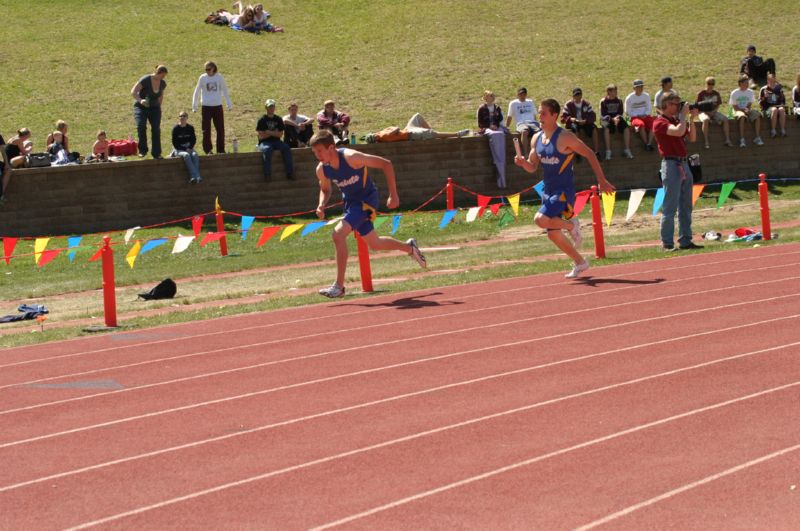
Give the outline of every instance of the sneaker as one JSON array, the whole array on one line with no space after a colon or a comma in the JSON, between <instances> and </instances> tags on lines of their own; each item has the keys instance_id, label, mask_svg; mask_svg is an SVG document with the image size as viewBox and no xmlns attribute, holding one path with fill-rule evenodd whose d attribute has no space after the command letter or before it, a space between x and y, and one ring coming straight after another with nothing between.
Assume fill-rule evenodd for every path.
<instances>
[{"instance_id":1,"label":"sneaker","mask_svg":"<svg viewBox=\"0 0 800 531\"><path fill-rule=\"evenodd\" d=\"M629 159L633 159L634 157L630 149L625 149L623 152L625 158Z\"/></svg>"},{"instance_id":2,"label":"sneaker","mask_svg":"<svg viewBox=\"0 0 800 531\"><path fill-rule=\"evenodd\" d=\"M646 151L651 152L649 151L654 151L654 147L650 144L648 143L647 145L646 143L644 147Z\"/></svg>"},{"instance_id":3,"label":"sneaker","mask_svg":"<svg viewBox=\"0 0 800 531\"><path fill-rule=\"evenodd\" d=\"M189 183L192 184L196 184L198 182L196 178L193 177L189 179Z\"/></svg>"},{"instance_id":4,"label":"sneaker","mask_svg":"<svg viewBox=\"0 0 800 531\"><path fill-rule=\"evenodd\" d=\"M582 243L582 236L580 232L580 222L578 217L572 218L572 223L573 227L569 231L570 235L574 242L574 248L579 249Z\"/></svg>"},{"instance_id":5,"label":"sneaker","mask_svg":"<svg viewBox=\"0 0 800 531\"><path fill-rule=\"evenodd\" d=\"M343 286L339 286L337 283L333 283L330 287L321 289L319 290L319 294L326 297L331 298L342 298L345 294L345 289Z\"/></svg>"},{"instance_id":6,"label":"sneaker","mask_svg":"<svg viewBox=\"0 0 800 531\"><path fill-rule=\"evenodd\" d=\"M758 146L763 146L764 144L764 143L760 136L753 138L753 143Z\"/></svg>"},{"instance_id":7,"label":"sneaker","mask_svg":"<svg viewBox=\"0 0 800 531\"><path fill-rule=\"evenodd\" d=\"M700 249L704 248L704 246L696 244L693 242L688 243L690 244L680 246L679 249L684 250Z\"/></svg>"},{"instance_id":8,"label":"sneaker","mask_svg":"<svg viewBox=\"0 0 800 531\"><path fill-rule=\"evenodd\" d=\"M704 148L706 149L710 149L710 145L709 144L705 144Z\"/></svg>"},{"instance_id":9,"label":"sneaker","mask_svg":"<svg viewBox=\"0 0 800 531\"><path fill-rule=\"evenodd\" d=\"M740 148L745 148L746 146L746 142L744 138L741 138L739 144Z\"/></svg>"},{"instance_id":10,"label":"sneaker","mask_svg":"<svg viewBox=\"0 0 800 531\"><path fill-rule=\"evenodd\" d=\"M781 132L781 136L783 137L787 137L788 135L786 130L784 129L782 129Z\"/></svg>"},{"instance_id":11,"label":"sneaker","mask_svg":"<svg viewBox=\"0 0 800 531\"><path fill-rule=\"evenodd\" d=\"M425 257L418 247L416 240L413 237L405 242L411 247L411 257L415 259L419 264L423 268L427 268L427 262Z\"/></svg>"},{"instance_id":12,"label":"sneaker","mask_svg":"<svg viewBox=\"0 0 800 531\"><path fill-rule=\"evenodd\" d=\"M677 249L672 245L665 245L663 246L662 247L662 251L668 253L674 252Z\"/></svg>"},{"instance_id":13,"label":"sneaker","mask_svg":"<svg viewBox=\"0 0 800 531\"><path fill-rule=\"evenodd\" d=\"M726 140L724 143L725 146L728 147L733 147L733 143L729 140Z\"/></svg>"},{"instance_id":14,"label":"sneaker","mask_svg":"<svg viewBox=\"0 0 800 531\"><path fill-rule=\"evenodd\" d=\"M565 274L565 278L571 279L576 278L583 272L589 269L589 263L587 259L584 259L583 263L579 264L575 264L572 269L569 273Z\"/></svg>"},{"instance_id":15,"label":"sneaker","mask_svg":"<svg viewBox=\"0 0 800 531\"><path fill-rule=\"evenodd\" d=\"M202 182L202 177L198 175L196 179L195 178L195 183L198 184Z\"/></svg>"},{"instance_id":16,"label":"sneaker","mask_svg":"<svg viewBox=\"0 0 800 531\"><path fill-rule=\"evenodd\" d=\"M470 130L468 129L461 129L463 130L459 130L456 134L458 138L466 136L470 134Z\"/></svg>"},{"instance_id":17,"label":"sneaker","mask_svg":"<svg viewBox=\"0 0 800 531\"><path fill-rule=\"evenodd\" d=\"M605 160L611 160L612 158L612 151L610 150L606 150L605 155Z\"/></svg>"},{"instance_id":18,"label":"sneaker","mask_svg":"<svg viewBox=\"0 0 800 531\"><path fill-rule=\"evenodd\" d=\"M774 138L777 137L777 131L774 129L773 128L770 132L770 138Z\"/></svg>"}]
</instances>

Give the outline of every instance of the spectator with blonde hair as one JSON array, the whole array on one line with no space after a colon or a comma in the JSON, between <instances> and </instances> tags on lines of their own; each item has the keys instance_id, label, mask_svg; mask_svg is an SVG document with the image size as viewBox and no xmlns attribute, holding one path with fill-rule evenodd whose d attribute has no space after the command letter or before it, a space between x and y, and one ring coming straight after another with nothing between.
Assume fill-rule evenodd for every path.
<instances>
[{"instance_id":1,"label":"spectator with blonde hair","mask_svg":"<svg viewBox=\"0 0 800 531\"><path fill-rule=\"evenodd\" d=\"M491 154L496 170L496 183L499 189L506 188L506 164L505 137L509 130L503 124L503 114L499 105L495 105L495 96L493 92L489 90L485 90L482 98L484 103L477 109L477 117L479 133L488 137Z\"/></svg>"},{"instance_id":2,"label":"spectator with blonde hair","mask_svg":"<svg viewBox=\"0 0 800 531\"><path fill-rule=\"evenodd\" d=\"M761 88L759 98L761 107L765 117L771 119L771 129L770 136L774 139L777 135L776 125L780 125L781 129L781 136L787 136L786 127L786 120L785 97L781 86L772 72L767 75L767 84Z\"/></svg>"}]
</instances>

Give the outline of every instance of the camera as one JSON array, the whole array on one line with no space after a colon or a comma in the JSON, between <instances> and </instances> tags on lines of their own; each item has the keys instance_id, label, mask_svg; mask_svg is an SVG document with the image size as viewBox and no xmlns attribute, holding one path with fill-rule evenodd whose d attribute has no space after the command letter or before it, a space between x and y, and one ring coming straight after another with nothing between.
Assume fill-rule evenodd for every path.
<instances>
[{"instance_id":1,"label":"camera","mask_svg":"<svg viewBox=\"0 0 800 531\"><path fill-rule=\"evenodd\" d=\"M689 110L697 110L702 113L709 113L714 111L716 104L713 100L704 100L696 103L689 103ZM682 110L684 106L688 103L682 100L680 103L680 109Z\"/></svg>"}]
</instances>

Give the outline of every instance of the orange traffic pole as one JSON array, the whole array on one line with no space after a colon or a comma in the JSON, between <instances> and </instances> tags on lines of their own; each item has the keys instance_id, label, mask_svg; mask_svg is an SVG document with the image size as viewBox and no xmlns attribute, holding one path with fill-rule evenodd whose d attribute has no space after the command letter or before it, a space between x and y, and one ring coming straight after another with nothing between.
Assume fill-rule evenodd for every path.
<instances>
[{"instance_id":1,"label":"orange traffic pole","mask_svg":"<svg viewBox=\"0 0 800 531\"><path fill-rule=\"evenodd\" d=\"M447 210L454 210L454 198L453 181L451 177L447 177L446 194Z\"/></svg>"},{"instance_id":2,"label":"orange traffic pole","mask_svg":"<svg viewBox=\"0 0 800 531\"><path fill-rule=\"evenodd\" d=\"M372 292L373 288L371 270L369 251L369 247L356 230L354 233L357 243L360 271L361 275L362 289L363 292Z\"/></svg>"},{"instance_id":3,"label":"orange traffic pole","mask_svg":"<svg viewBox=\"0 0 800 531\"><path fill-rule=\"evenodd\" d=\"M595 243L595 249L596 257L599 259L605 258L605 250L600 201L597 191L597 186L592 186L590 200L591 198L592 221Z\"/></svg>"},{"instance_id":4,"label":"orange traffic pole","mask_svg":"<svg viewBox=\"0 0 800 531\"><path fill-rule=\"evenodd\" d=\"M103 236L103 246L101 251L102 265L102 283L104 302L104 311L105 323L107 327L117 327L116 305L115 292L115 279L113 257L113 251L110 245L110 236Z\"/></svg>"},{"instance_id":5,"label":"orange traffic pole","mask_svg":"<svg viewBox=\"0 0 800 531\"><path fill-rule=\"evenodd\" d=\"M768 199L768 186L765 180L767 176L762 172L759 176L760 181L758 187L759 194L762 225L762 234L764 240L771 240L771 232L770 215Z\"/></svg>"}]
</instances>

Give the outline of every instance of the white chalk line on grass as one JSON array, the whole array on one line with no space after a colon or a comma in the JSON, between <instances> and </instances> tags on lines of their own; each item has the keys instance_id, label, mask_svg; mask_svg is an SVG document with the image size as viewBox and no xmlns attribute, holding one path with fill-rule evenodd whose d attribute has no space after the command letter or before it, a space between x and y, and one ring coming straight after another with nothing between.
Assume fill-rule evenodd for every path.
<instances>
[{"instance_id":1,"label":"white chalk line on grass","mask_svg":"<svg viewBox=\"0 0 800 531\"><path fill-rule=\"evenodd\" d=\"M0 416L46 407L87 400L93 398L145 389L250 370L269 366L313 359L342 353L375 348L467 332L482 331L490 328L503 327L538 320L539 316L482 325L374 343L349 347L251 365L136 386L31 405L0 411ZM644 301L629 301L622 303L570 311L550 315L549 318L561 317L586 312L616 308L641 303L649 303L681 297L695 297L702 294L728 290L728 287L691 292L685 292L651 299ZM539 341L569 336L594 331L600 331L664 318L664 315L632 321L610 324L598 327L537 338L527 341ZM714 307L718 309L778 300L800 295L800 293L793 293L768 298L745 301ZM789 277L742 285L738 287L748 287L784 281L794 277ZM695 310L687 311L670 314L669 318L707 311L707 307ZM446 358L454 354L413 361L413 363ZM234 350L242 347L232 347L228 349L220 349L217 351ZM102 372L108 369L91 372Z\"/></svg>"},{"instance_id":2,"label":"white chalk line on grass","mask_svg":"<svg viewBox=\"0 0 800 531\"><path fill-rule=\"evenodd\" d=\"M117 345L110 347L16 362L0 366L3 368L75 357L162 344L221 335L228 335L236 333L328 319L330 315L318 316L302 317L304 318L243 327L226 329L221 331L196 334L189 334L174 338L168 338L128 345ZM537 284L476 294L455 296L451 297L461 300L484 297L488 295L496 296L501 294L568 285L563 280L545 284ZM680 270L720 264L718 259L711 262L696 263L664 268L656 268L635 272L628 272L603 278L622 278L638 275ZM786 256L800 253L799 251L788 252L746 257L730 260L725 260L725 263L740 262ZM339 314L336 316L345 317L366 313L393 310L392 306L384 308L372 308ZM483 286L503 282L507 282L512 279L497 279L482 282ZM174 325L167 325L151 328L155 330L165 328L186 326L186 322ZM401 293L404 295L430 292L431 288ZM238 318L242 316L229 316L215 319L220 320ZM122 333L117 337L122 338L128 334L142 333L138 331L127 333ZM736 251L732 250L713 254L717 255ZM739 273L751 271L749 268L735 272ZM341 306L341 302L325 304ZM610 292L615 290L607 290L603 292ZM400 293L386 296L396 296ZM774 267L784 267L780 265Z\"/></svg>"},{"instance_id":3,"label":"white chalk line on grass","mask_svg":"<svg viewBox=\"0 0 800 531\"><path fill-rule=\"evenodd\" d=\"M297 336L203 351L189 353L163 358L159 358L65 374L10 384L0 385L0 390L41 383L59 379L76 377L170 361L258 347L260 347L330 336L333 332L343 334L354 332L361 332L371 328L394 327L398 325L437 318L446 318L480 312L490 312L495 309L506 309L510 307L538 304L577 297L586 297L587 293L574 293L574 294L534 300L508 303L500 305L412 318L344 329L314 333L303 336ZM794 267L794 264L782 264L753 269L740 270L724 273L716 273L663 282L660 285L710 278L732 274L755 271L762 271L787 267ZM646 285L626 286L592 293L598 295L633 289L643 289ZM624 305L647 303L663 299L661 298L650 298L652 299L628 301ZM264 363L271 364L307 358L302 357L285 360L275 360ZM738 285L737 287L748 287L759 283ZM796 277L793 276L778 280L789 280ZM718 291L730 288L719 288ZM596 309L603 309L608 307L600 307ZM6 413L0 410L0 415ZM260 364L253 367L264 366Z\"/></svg>"},{"instance_id":4,"label":"white chalk line on grass","mask_svg":"<svg viewBox=\"0 0 800 531\"><path fill-rule=\"evenodd\" d=\"M326 463L462 427L585 396L689 370L691 366L656 375L652 375L566 396L433 429L403 437L333 455L236 481L227 483L131 510L82 524L71 529L82 529L121 519L225 490L295 471ZM315 528L324 529L347 523L386 510L525 466L583 448L598 444L649 428L754 398L792 388L800 385L800 380L790 383L753 393L633 427L496 469L385 504ZM798 343L764 350L775 350L800 344Z\"/></svg>"},{"instance_id":5,"label":"white chalk line on grass","mask_svg":"<svg viewBox=\"0 0 800 531\"><path fill-rule=\"evenodd\" d=\"M629 351L693 339L704 336L723 333L743 328L773 323L782 320L799 318L800 314L777 318L705 332L629 346L583 356L550 362L434 387L393 396L286 420L214 437L113 460L0 487L0 493L39 483L63 478L74 475L164 454L197 447L216 442L348 412L455 388L526 373L562 365L579 362ZM733 355L670 371L662 374L670 375L676 372L687 371L768 352L786 347L782 345L777 347ZM656 374L653 378L661 376Z\"/></svg>"},{"instance_id":6,"label":"white chalk line on grass","mask_svg":"<svg viewBox=\"0 0 800 531\"><path fill-rule=\"evenodd\" d=\"M800 450L800 444L788 447L740 464L693 482L687 484L631 506L579 527L574 531L586 531L618 519L639 510L698 487L712 482L722 478L782 456Z\"/></svg>"}]
</instances>

